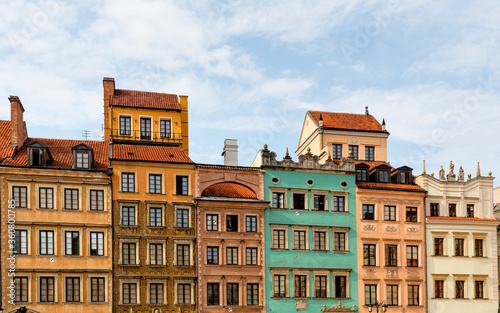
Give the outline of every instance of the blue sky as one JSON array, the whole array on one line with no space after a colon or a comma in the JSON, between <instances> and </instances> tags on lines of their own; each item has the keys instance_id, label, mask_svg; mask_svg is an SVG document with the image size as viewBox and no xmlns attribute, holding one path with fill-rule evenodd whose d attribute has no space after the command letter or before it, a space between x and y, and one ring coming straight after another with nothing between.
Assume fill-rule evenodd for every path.
<instances>
[{"instance_id":1,"label":"blue sky","mask_svg":"<svg viewBox=\"0 0 500 313\"><path fill-rule=\"evenodd\" d=\"M437 173L441 164L448 165L451 159L474 177L478 160L485 175L491 170L494 176L500 173L500 147L498 140L500 108L500 6L497 1L387 1L352 0L348 1L247 1L239 0L209 1L121 0L105 1L15 0L3 4L0 16L0 93L4 104L0 106L0 119L10 119L8 95L19 95L25 107L29 134L34 137L81 138L81 130L90 130L96 140L102 123L102 77L114 77L118 88L175 93L189 96L191 157L195 162L220 163L224 138L239 139L241 165L249 165L264 142L282 158L287 147L295 152L305 112L310 109L363 114L365 105L379 121L385 118L389 132L389 159L394 166L406 164L421 172L422 159L426 159L428 171Z\"/></svg>"}]
</instances>

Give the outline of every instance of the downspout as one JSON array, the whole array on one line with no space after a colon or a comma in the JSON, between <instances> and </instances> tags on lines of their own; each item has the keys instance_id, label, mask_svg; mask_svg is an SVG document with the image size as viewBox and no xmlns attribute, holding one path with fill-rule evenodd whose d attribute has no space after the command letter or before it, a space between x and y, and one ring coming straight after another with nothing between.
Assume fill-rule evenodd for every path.
<instances>
[{"instance_id":1,"label":"downspout","mask_svg":"<svg viewBox=\"0 0 500 313\"><path fill-rule=\"evenodd\" d=\"M195 200L194 211L194 212L196 227L194 227L196 244L196 260L198 259L198 254L199 256L198 249L198 245L199 243L197 239L198 237L197 231L198 227L197 211L198 205L198 200ZM195 270L196 270L195 276L196 280L196 309L197 307L196 312L198 313L200 309L200 304L198 300L198 297L200 290L198 274L198 261L196 261Z\"/></svg>"}]
</instances>

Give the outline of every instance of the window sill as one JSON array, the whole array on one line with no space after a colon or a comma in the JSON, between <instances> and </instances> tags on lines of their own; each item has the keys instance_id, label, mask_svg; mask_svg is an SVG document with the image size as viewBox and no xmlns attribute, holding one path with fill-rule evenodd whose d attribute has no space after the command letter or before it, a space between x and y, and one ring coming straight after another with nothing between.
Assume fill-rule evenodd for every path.
<instances>
[{"instance_id":1,"label":"window sill","mask_svg":"<svg viewBox=\"0 0 500 313\"><path fill-rule=\"evenodd\" d=\"M328 210L324 210L312 209L311 212L330 212Z\"/></svg>"},{"instance_id":2,"label":"window sill","mask_svg":"<svg viewBox=\"0 0 500 313\"><path fill-rule=\"evenodd\" d=\"M333 253L349 253L349 250L333 250Z\"/></svg>"},{"instance_id":3,"label":"window sill","mask_svg":"<svg viewBox=\"0 0 500 313\"><path fill-rule=\"evenodd\" d=\"M138 192L132 191L134 192L122 191L118 191L119 195L120 193L127 194L140 194Z\"/></svg>"},{"instance_id":4,"label":"window sill","mask_svg":"<svg viewBox=\"0 0 500 313\"><path fill-rule=\"evenodd\" d=\"M285 300L290 298L288 297L271 297L271 299L276 300Z\"/></svg>"},{"instance_id":5,"label":"window sill","mask_svg":"<svg viewBox=\"0 0 500 313\"><path fill-rule=\"evenodd\" d=\"M311 251L316 252L323 253L327 253L330 251L328 250L324 250L314 249Z\"/></svg>"},{"instance_id":6,"label":"window sill","mask_svg":"<svg viewBox=\"0 0 500 313\"><path fill-rule=\"evenodd\" d=\"M118 303L118 305L131 306L139 306L142 304L138 303L126 303L128 304L122 303Z\"/></svg>"},{"instance_id":7,"label":"window sill","mask_svg":"<svg viewBox=\"0 0 500 313\"><path fill-rule=\"evenodd\" d=\"M141 266L140 262L139 264L118 264L119 266L128 267L139 267Z\"/></svg>"},{"instance_id":8,"label":"window sill","mask_svg":"<svg viewBox=\"0 0 500 313\"><path fill-rule=\"evenodd\" d=\"M108 211L106 210L93 210L89 209L85 212L96 213L108 213Z\"/></svg>"},{"instance_id":9,"label":"window sill","mask_svg":"<svg viewBox=\"0 0 500 313\"><path fill-rule=\"evenodd\" d=\"M393 265L385 265L384 268L401 268L401 266Z\"/></svg>"},{"instance_id":10,"label":"window sill","mask_svg":"<svg viewBox=\"0 0 500 313\"><path fill-rule=\"evenodd\" d=\"M36 208L36 210L41 211L57 211L53 208Z\"/></svg>"},{"instance_id":11,"label":"window sill","mask_svg":"<svg viewBox=\"0 0 500 313\"><path fill-rule=\"evenodd\" d=\"M430 255L433 257L450 257L447 255Z\"/></svg>"},{"instance_id":12,"label":"window sill","mask_svg":"<svg viewBox=\"0 0 500 313\"><path fill-rule=\"evenodd\" d=\"M96 258L107 258L107 256L105 255L87 255L87 257Z\"/></svg>"},{"instance_id":13,"label":"window sill","mask_svg":"<svg viewBox=\"0 0 500 313\"><path fill-rule=\"evenodd\" d=\"M308 296L304 297L292 297L292 299L297 300L307 300L312 298L310 297L306 297Z\"/></svg>"},{"instance_id":14,"label":"window sill","mask_svg":"<svg viewBox=\"0 0 500 313\"><path fill-rule=\"evenodd\" d=\"M472 256L472 258L483 259L487 259L487 256Z\"/></svg>"},{"instance_id":15,"label":"window sill","mask_svg":"<svg viewBox=\"0 0 500 313\"><path fill-rule=\"evenodd\" d=\"M52 302L36 302L36 304L41 305L54 305L59 304L59 302L55 302L56 301Z\"/></svg>"},{"instance_id":16,"label":"window sill","mask_svg":"<svg viewBox=\"0 0 500 313\"><path fill-rule=\"evenodd\" d=\"M83 255L63 255L63 257L68 258L83 258Z\"/></svg>"},{"instance_id":17,"label":"window sill","mask_svg":"<svg viewBox=\"0 0 500 313\"><path fill-rule=\"evenodd\" d=\"M82 213L82 210L80 209L69 209L63 208L62 211L67 212L77 212Z\"/></svg>"},{"instance_id":18,"label":"window sill","mask_svg":"<svg viewBox=\"0 0 500 313\"><path fill-rule=\"evenodd\" d=\"M194 228L192 227L186 227L174 226L175 229L186 230L191 230Z\"/></svg>"},{"instance_id":19,"label":"window sill","mask_svg":"<svg viewBox=\"0 0 500 313\"><path fill-rule=\"evenodd\" d=\"M158 268L167 267L167 264L157 265L159 264L152 265L154 264L148 264L149 267Z\"/></svg>"},{"instance_id":20,"label":"window sill","mask_svg":"<svg viewBox=\"0 0 500 313\"><path fill-rule=\"evenodd\" d=\"M165 193L156 193L146 192L146 195L153 195L151 196L158 195L165 195Z\"/></svg>"},{"instance_id":21,"label":"window sill","mask_svg":"<svg viewBox=\"0 0 500 313\"><path fill-rule=\"evenodd\" d=\"M280 248L271 248L271 251L289 251L289 249L288 249L284 248L286 249Z\"/></svg>"},{"instance_id":22,"label":"window sill","mask_svg":"<svg viewBox=\"0 0 500 313\"><path fill-rule=\"evenodd\" d=\"M66 305L81 305L85 303L83 302L71 302L63 301L63 304Z\"/></svg>"},{"instance_id":23,"label":"window sill","mask_svg":"<svg viewBox=\"0 0 500 313\"><path fill-rule=\"evenodd\" d=\"M174 265L175 267L182 268L194 268L194 266L192 265Z\"/></svg>"},{"instance_id":24,"label":"window sill","mask_svg":"<svg viewBox=\"0 0 500 313\"><path fill-rule=\"evenodd\" d=\"M188 197L193 195L185 194L174 194L174 196L185 196Z\"/></svg>"},{"instance_id":25,"label":"window sill","mask_svg":"<svg viewBox=\"0 0 500 313\"><path fill-rule=\"evenodd\" d=\"M35 256L40 257L54 258L58 257L58 256L54 254L51 255L47 254L38 254Z\"/></svg>"},{"instance_id":26,"label":"window sill","mask_svg":"<svg viewBox=\"0 0 500 313\"><path fill-rule=\"evenodd\" d=\"M167 228L165 227L167 226L153 226L149 225L146 227L150 228L163 229Z\"/></svg>"},{"instance_id":27,"label":"window sill","mask_svg":"<svg viewBox=\"0 0 500 313\"><path fill-rule=\"evenodd\" d=\"M380 220L370 219L363 219L360 221L367 222L377 222Z\"/></svg>"},{"instance_id":28,"label":"window sill","mask_svg":"<svg viewBox=\"0 0 500 313\"><path fill-rule=\"evenodd\" d=\"M292 251L303 252L308 252L311 250L309 249L292 249Z\"/></svg>"},{"instance_id":29,"label":"window sill","mask_svg":"<svg viewBox=\"0 0 500 313\"><path fill-rule=\"evenodd\" d=\"M348 213L350 212L348 211L337 211L333 210L332 213L349 214Z\"/></svg>"},{"instance_id":30,"label":"window sill","mask_svg":"<svg viewBox=\"0 0 500 313\"><path fill-rule=\"evenodd\" d=\"M283 211L287 211L290 209L286 208L274 208L272 207L269 209L274 210Z\"/></svg>"},{"instance_id":31,"label":"window sill","mask_svg":"<svg viewBox=\"0 0 500 313\"><path fill-rule=\"evenodd\" d=\"M124 225L120 224L117 226L125 228L137 228L140 226L136 225Z\"/></svg>"}]
</instances>

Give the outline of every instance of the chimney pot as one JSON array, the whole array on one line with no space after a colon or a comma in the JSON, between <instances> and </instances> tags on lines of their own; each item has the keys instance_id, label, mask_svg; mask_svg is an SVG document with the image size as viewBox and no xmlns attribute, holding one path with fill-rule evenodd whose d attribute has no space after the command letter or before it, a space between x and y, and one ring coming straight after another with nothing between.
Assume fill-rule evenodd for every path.
<instances>
[{"instance_id":1,"label":"chimney pot","mask_svg":"<svg viewBox=\"0 0 500 313\"><path fill-rule=\"evenodd\" d=\"M224 165L231 166L238 166L238 149L237 140L235 139L226 139L224 142L224 147L222 155L224 156Z\"/></svg>"}]
</instances>

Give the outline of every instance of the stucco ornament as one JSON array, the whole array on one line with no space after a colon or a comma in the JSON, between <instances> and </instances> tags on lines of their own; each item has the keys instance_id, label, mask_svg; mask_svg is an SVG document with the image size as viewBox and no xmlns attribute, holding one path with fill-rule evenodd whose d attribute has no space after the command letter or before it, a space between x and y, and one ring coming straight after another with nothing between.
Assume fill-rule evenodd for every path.
<instances>
[{"instance_id":1,"label":"stucco ornament","mask_svg":"<svg viewBox=\"0 0 500 313\"><path fill-rule=\"evenodd\" d=\"M341 301L339 299L338 305L334 305L329 308L326 307L326 305L323 305L322 313L323 312L357 312L356 305L351 306L353 307L349 307L346 305L341 305Z\"/></svg>"},{"instance_id":2,"label":"stucco ornament","mask_svg":"<svg viewBox=\"0 0 500 313\"><path fill-rule=\"evenodd\" d=\"M295 303L295 309L298 311L307 311L308 307L308 303L302 300L301 300Z\"/></svg>"},{"instance_id":3,"label":"stucco ornament","mask_svg":"<svg viewBox=\"0 0 500 313\"><path fill-rule=\"evenodd\" d=\"M441 165L441 169L439 171L439 179L441 180L445 180L445 172L443 166L444 165Z\"/></svg>"}]
</instances>

